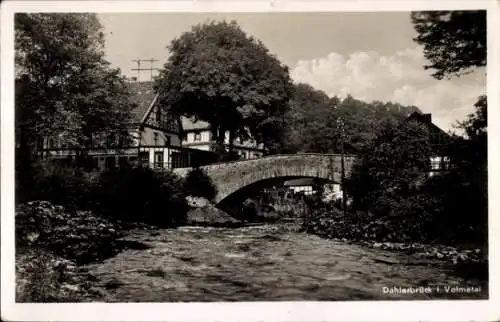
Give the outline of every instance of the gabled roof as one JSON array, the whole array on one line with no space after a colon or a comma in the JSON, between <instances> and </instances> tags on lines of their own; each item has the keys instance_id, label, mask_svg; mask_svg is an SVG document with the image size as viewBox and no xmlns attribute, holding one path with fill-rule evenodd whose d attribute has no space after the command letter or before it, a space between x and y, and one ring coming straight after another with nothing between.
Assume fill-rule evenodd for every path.
<instances>
[{"instance_id":1,"label":"gabled roof","mask_svg":"<svg viewBox=\"0 0 500 322\"><path fill-rule=\"evenodd\" d=\"M424 114L417 112L413 112L404 122L415 121L419 122L423 124L428 128L430 136L430 142L433 152L438 153L442 153L447 146L452 143L452 137L432 122L431 114Z\"/></svg>"},{"instance_id":2,"label":"gabled roof","mask_svg":"<svg viewBox=\"0 0 500 322\"><path fill-rule=\"evenodd\" d=\"M198 121L194 121L194 119L185 117L181 117L181 119L183 131L197 130L201 130L210 129L210 124L207 122L199 120Z\"/></svg>"},{"instance_id":3,"label":"gabled roof","mask_svg":"<svg viewBox=\"0 0 500 322\"><path fill-rule=\"evenodd\" d=\"M135 106L131 112L132 116L132 123L142 123L152 106L155 100L157 95L154 91L152 81L146 81L144 82L130 82L126 84L131 94L131 99Z\"/></svg>"},{"instance_id":4,"label":"gabled roof","mask_svg":"<svg viewBox=\"0 0 500 322\"><path fill-rule=\"evenodd\" d=\"M129 82L127 85L131 94L131 99L135 106L131 113L133 123L140 123L144 122L157 97L153 87L154 83L151 81L145 81L141 82ZM181 117L182 128L184 131L195 130L203 130L211 128L208 122L202 121L194 121L194 119L185 117Z\"/></svg>"},{"instance_id":5,"label":"gabled roof","mask_svg":"<svg viewBox=\"0 0 500 322\"><path fill-rule=\"evenodd\" d=\"M432 122L432 115L430 114L425 114L415 111L407 117L406 122L414 120L422 123L428 126L430 131L436 133L438 133L445 136L449 136L448 134Z\"/></svg>"}]
</instances>

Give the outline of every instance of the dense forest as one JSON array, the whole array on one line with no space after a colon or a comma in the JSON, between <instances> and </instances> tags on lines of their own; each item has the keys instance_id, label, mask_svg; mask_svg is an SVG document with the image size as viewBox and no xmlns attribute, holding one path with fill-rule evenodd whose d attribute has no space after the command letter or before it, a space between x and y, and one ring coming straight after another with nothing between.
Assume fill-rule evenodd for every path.
<instances>
[{"instance_id":1,"label":"dense forest","mask_svg":"<svg viewBox=\"0 0 500 322\"><path fill-rule=\"evenodd\" d=\"M406 106L396 103L375 101L370 103L358 100L349 95L342 100L337 97L329 98L324 92L317 90L306 84L298 84L294 85L288 108L284 118L285 125L283 131L282 148L285 153L309 152L320 153L340 153L340 121L343 122L345 141L344 151L347 153L360 154L367 148L383 127L403 121L414 111L420 111L416 106Z\"/></svg>"}]
</instances>

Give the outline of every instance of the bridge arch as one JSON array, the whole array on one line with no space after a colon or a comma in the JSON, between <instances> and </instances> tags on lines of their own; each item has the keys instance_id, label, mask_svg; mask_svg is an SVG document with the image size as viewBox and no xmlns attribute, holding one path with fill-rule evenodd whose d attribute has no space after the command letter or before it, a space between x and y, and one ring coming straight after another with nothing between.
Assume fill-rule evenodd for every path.
<instances>
[{"instance_id":1,"label":"bridge arch","mask_svg":"<svg viewBox=\"0 0 500 322\"><path fill-rule=\"evenodd\" d=\"M236 161L204 166L201 167L212 180L217 189L217 194L214 201L217 205L233 194L242 190L246 187L253 186L260 183L269 182L274 180L279 181L288 180L292 178L317 178L330 182L339 183L341 179L341 155L337 154L309 154L273 155L255 159ZM352 155L344 155L345 173L346 178L350 175L351 169L356 157ZM192 168L180 168L173 171L182 176L186 175Z\"/></svg>"}]
</instances>

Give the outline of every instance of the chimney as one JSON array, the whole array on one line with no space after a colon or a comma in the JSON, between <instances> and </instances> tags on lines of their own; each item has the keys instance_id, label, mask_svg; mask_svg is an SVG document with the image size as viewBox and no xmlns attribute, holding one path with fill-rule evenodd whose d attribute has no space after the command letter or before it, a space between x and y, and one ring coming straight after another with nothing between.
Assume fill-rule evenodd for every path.
<instances>
[{"instance_id":1,"label":"chimney","mask_svg":"<svg viewBox=\"0 0 500 322\"><path fill-rule=\"evenodd\" d=\"M422 114L422 119L424 122L429 124L432 123L432 116L429 112L428 114Z\"/></svg>"}]
</instances>

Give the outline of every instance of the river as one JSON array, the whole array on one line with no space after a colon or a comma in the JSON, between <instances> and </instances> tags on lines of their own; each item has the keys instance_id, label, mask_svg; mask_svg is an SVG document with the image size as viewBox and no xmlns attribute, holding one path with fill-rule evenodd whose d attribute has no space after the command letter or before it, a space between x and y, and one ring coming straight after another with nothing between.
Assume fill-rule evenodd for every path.
<instances>
[{"instance_id":1,"label":"river","mask_svg":"<svg viewBox=\"0 0 500 322\"><path fill-rule=\"evenodd\" d=\"M233 229L223 228L185 227L152 231L144 230L133 232L126 238L147 245L149 249L130 249L104 261L85 267L94 275L106 301L111 302L262 301L326 301L349 300L405 300L428 299L469 299L486 298L486 285L478 281L465 281L438 263L421 261L412 255L375 249L324 239L313 235L297 232L278 225L263 225Z\"/></svg>"}]
</instances>

